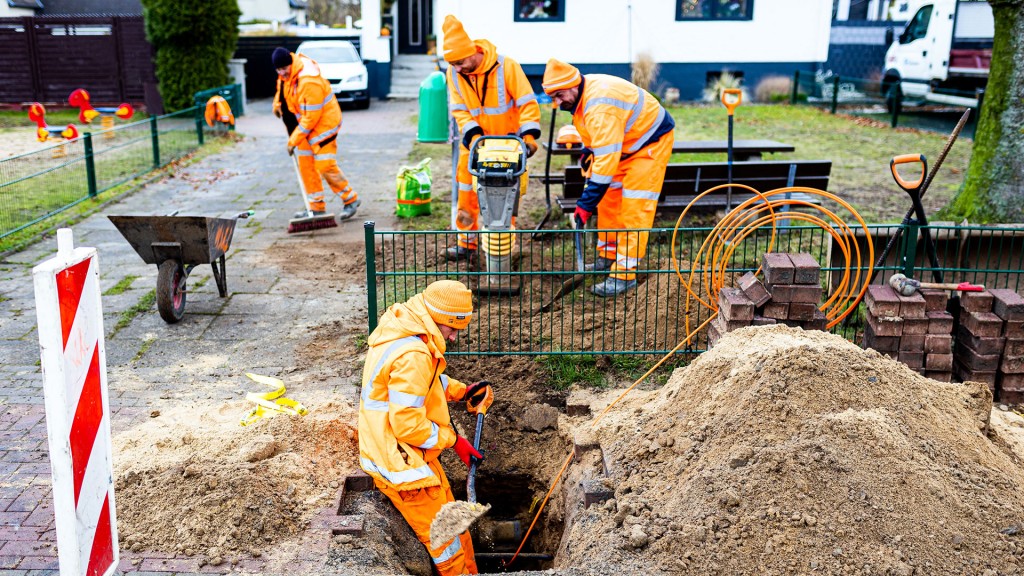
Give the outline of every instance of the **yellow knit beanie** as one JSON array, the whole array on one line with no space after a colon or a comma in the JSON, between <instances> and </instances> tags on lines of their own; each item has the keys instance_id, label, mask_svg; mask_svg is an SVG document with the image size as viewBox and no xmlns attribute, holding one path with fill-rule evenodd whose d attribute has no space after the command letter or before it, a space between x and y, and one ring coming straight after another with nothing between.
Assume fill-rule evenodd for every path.
<instances>
[{"instance_id":1,"label":"yellow knit beanie","mask_svg":"<svg viewBox=\"0 0 1024 576\"><path fill-rule=\"evenodd\" d=\"M430 317L439 325L445 325L460 330L464 329L469 325L472 315L472 295L465 285L460 282L451 280L442 280L430 284L423 293L424 298Z\"/></svg>"},{"instance_id":2,"label":"yellow knit beanie","mask_svg":"<svg viewBox=\"0 0 1024 576\"><path fill-rule=\"evenodd\" d=\"M447 62L455 62L470 57L476 53L476 46L465 31L461 22L454 16L449 14L445 18L442 28L443 34L443 53L444 57Z\"/></svg>"},{"instance_id":3,"label":"yellow knit beanie","mask_svg":"<svg viewBox=\"0 0 1024 576\"><path fill-rule=\"evenodd\" d=\"M545 92L550 95L556 91L567 89L571 88L580 84L581 78L579 70L571 65L553 58L548 61L542 80L542 87Z\"/></svg>"}]
</instances>

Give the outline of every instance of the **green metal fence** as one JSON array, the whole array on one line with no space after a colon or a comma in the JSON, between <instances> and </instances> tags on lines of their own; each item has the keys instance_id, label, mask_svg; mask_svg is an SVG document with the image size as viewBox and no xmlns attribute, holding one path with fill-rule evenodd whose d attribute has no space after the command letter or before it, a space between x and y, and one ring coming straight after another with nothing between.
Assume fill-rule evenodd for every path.
<instances>
[{"instance_id":1,"label":"green metal fence","mask_svg":"<svg viewBox=\"0 0 1024 576\"><path fill-rule=\"evenodd\" d=\"M0 239L55 215L117 186L165 165L193 151L204 143L204 131L209 131L203 118L204 107L196 106L180 111L118 126L111 129L84 133L77 140L57 144L0 161ZM240 85L233 85L199 93L197 95L225 90L234 101L230 100L233 112L240 99Z\"/></svg>"},{"instance_id":2,"label":"green metal fence","mask_svg":"<svg viewBox=\"0 0 1024 576\"><path fill-rule=\"evenodd\" d=\"M476 295L473 322L448 349L448 354L471 355L665 354L686 336L686 320L689 316L691 330L705 321L711 312L692 301L688 312L685 293L671 263L671 229L650 229L647 256L639 263L637 289L606 299L593 295L588 288L607 273L588 271L585 285L557 300L547 312L540 309L575 271L572 230L553 230L536 239L530 230L514 232L517 257L513 258L513 272L502 274L511 282L518 282L521 288L515 296ZM450 263L443 254L446 247L455 244L454 232L377 231L369 221L365 223L369 327L371 332L388 305L405 300L438 279L458 279L473 288L487 273L464 261ZM1024 228L930 226L944 281L967 281L1020 290L1024 258ZM827 289L838 284L846 263L840 250L829 233L817 227L795 226L781 228L773 252L809 252L822 266L822 285ZM884 284L895 271L930 281L933 269L928 263L918 225L904 226L901 239L873 280ZM768 246L770 230L764 229L749 237L736 251L727 271L736 275L755 270ZM676 245L685 278L691 266L689 257L696 254L711 228L681 228ZM870 226L876 258L901 225ZM858 312L832 330L854 341L859 340L863 321ZM590 262L595 252L596 232L584 233L584 252ZM682 352L693 354L706 350L706 334L702 334ZM698 265L693 290L705 298L704 269ZM859 241L866 269L868 249L862 232Z\"/></svg>"}]
</instances>

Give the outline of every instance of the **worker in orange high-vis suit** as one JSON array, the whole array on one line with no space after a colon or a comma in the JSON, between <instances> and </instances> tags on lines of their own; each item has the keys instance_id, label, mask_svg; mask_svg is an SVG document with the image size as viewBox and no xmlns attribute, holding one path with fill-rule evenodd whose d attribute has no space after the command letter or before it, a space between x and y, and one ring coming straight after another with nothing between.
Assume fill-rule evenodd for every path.
<instances>
[{"instance_id":1,"label":"worker in orange high-vis suit","mask_svg":"<svg viewBox=\"0 0 1024 576\"><path fill-rule=\"evenodd\" d=\"M278 46L272 53L272 61L279 78L278 89L283 92L283 101L289 111L295 115L299 125L291 132L287 145L289 154L296 155L311 214L304 210L295 214L295 218L324 215L326 211L322 178L326 180L332 191L342 199L344 206L338 220L348 220L354 216L360 203L358 196L352 189L337 163L337 139L342 123L341 109L329 82L321 75L319 65L313 60L303 55L295 55ZM282 114L280 107L282 96L279 92L274 99L274 112L279 118Z\"/></svg>"},{"instance_id":2,"label":"worker in orange high-vis suit","mask_svg":"<svg viewBox=\"0 0 1024 576\"><path fill-rule=\"evenodd\" d=\"M452 447L466 465L482 457L464 437L458 435L451 423L448 402L466 399L469 411L486 410L494 397L488 382L478 382L468 386L445 375L446 341L454 342L459 331L467 327L472 317L472 294L460 281L442 280L431 284L421 293L404 302L392 305L382 317L378 326L370 335L363 373L358 428L361 467L372 476L376 485L394 504L426 547L439 573L443 576L477 572L472 541L467 530L435 550L430 547L430 524L443 505L454 500L448 480L438 460L443 449Z\"/></svg>"},{"instance_id":3,"label":"worker in orange high-vis suit","mask_svg":"<svg viewBox=\"0 0 1024 576\"><path fill-rule=\"evenodd\" d=\"M575 211L575 218L584 223L597 211L599 229L629 229L624 232L598 233L598 258L592 269L610 271L609 278L591 288L596 295L605 296L619 294L636 286L635 271L646 251L648 232L642 230L652 226L674 140L674 120L651 94L626 80L602 74L581 75L577 68L552 58L547 64L542 83L543 88L559 108L572 113L573 124L579 132L585 149L581 164L589 178Z\"/></svg>"},{"instance_id":4,"label":"worker in orange high-vis suit","mask_svg":"<svg viewBox=\"0 0 1024 576\"><path fill-rule=\"evenodd\" d=\"M471 40L458 19L448 14L443 23L443 55L448 64L447 79L450 109L462 136L456 177L458 188L456 226L459 232L457 246L449 249L447 255L453 260L471 257L478 246L475 232L479 227L479 202L468 167L470 147L476 138L483 135L519 135L526 144L529 157L537 151L536 139L540 137L540 109L530 84L521 66L511 58L497 53L496 47L487 40ZM520 182L521 193L526 193L528 174L523 173Z\"/></svg>"}]
</instances>

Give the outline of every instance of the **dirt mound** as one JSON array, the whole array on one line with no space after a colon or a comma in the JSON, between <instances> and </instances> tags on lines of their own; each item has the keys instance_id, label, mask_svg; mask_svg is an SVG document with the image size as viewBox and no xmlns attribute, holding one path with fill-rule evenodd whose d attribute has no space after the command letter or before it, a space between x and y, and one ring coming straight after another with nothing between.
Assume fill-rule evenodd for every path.
<instances>
[{"instance_id":1,"label":"dirt mound","mask_svg":"<svg viewBox=\"0 0 1024 576\"><path fill-rule=\"evenodd\" d=\"M183 408L163 412L159 417L115 437L117 510L123 546L133 551L152 549L205 556L210 563L218 565L217 559L242 554L263 555L273 544L299 532L312 513L331 504L339 481L356 467L355 410L344 402L308 406L310 412L304 417L279 416L262 419L243 429L238 422L252 404L233 403L205 413Z\"/></svg>"},{"instance_id":2,"label":"dirt mound","mask_svg":"<svg viewBox=\"0 0 1024 576\"><path fill-rule=\"evenodd\" d=\"M582 513L563 542L559 565L598 569L609 562L651 567L674 573L770 574L811 572L834 574L1009 574L1024 566L1024 468L1020 460L985 436L991 398L986 387L969 384L945 384L926 379L893 360L826 333L776 326L744 329L728 334L715 348L676 373L661 390L633 396L602 419L596 432L612 466L616 498Z\"/></svg>"}]
</instances>

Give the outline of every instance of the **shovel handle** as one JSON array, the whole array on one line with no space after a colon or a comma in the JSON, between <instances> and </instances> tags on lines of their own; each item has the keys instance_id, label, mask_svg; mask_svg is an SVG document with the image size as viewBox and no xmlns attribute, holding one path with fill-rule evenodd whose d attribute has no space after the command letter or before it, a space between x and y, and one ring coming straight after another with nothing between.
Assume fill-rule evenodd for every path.
<instances>
[{"instance_id":1,"label":"shovel handle","mask_svg":"<svg viewBox=\"0 0 1024 576\"><path fill-rule=\"evenodd\" d=\"M925 156L921 154L904 154L892 158L890 162L890 169L894 178L897 183L903 190L908 192L917 190L923 184L927 171L927 162ZM903 179L897 170L897 166L901 164L908 164L910 163L920 163L921 168L921 172L919 176L916 180L909 182Z\"/></svg>"},{"instance_id":2,"label":"shovel handle","mask_svg":"<svg viewBox=\"0 0 1024 576\"><path fill-rule=\"evenodd\" d=\"M720 97L721 103L726 107L728 115L731 116L734 114L734 110L742 103L742 90L735 88L728 88L723 90L722 91Z\"/></svg>"}]
</instances>

